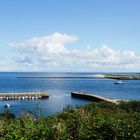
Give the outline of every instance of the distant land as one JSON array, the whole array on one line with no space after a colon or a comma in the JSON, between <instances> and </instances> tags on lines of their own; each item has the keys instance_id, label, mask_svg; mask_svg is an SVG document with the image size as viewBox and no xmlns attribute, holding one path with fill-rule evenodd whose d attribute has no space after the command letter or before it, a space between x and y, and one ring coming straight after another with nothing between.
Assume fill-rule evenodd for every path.
<instances>
[{"instance_id":1,"label":"distant land","mask_svg":"<svg viewBox=\"0 0 140 140\"><path fill-rule=\"evenodd\" d=\"M135 73L137 74L101 74L95 75L95 77L104 78L102 77L107 78L113 79L124 80L140 80L140 73Z\"/></svg>"},{"instance_id":2,"label":"distant land","mask_svg":"<svg viewBox=\"0 0 140 140\"><path fill-rule=\"evenodd\" d=\"M55 79L60 78L108 78L112 79L125 80L140 80L140 73L135 73L131 74L133 73L129 74L112 74L108 73L110 74L99 74L91 75L77 76L67 76L69 77L65 76L67 77L63 76L55 76L57 77L53 76L54 77L50 76L20 76L16 78L57 78Z\"/></svg>"}]
</instances>

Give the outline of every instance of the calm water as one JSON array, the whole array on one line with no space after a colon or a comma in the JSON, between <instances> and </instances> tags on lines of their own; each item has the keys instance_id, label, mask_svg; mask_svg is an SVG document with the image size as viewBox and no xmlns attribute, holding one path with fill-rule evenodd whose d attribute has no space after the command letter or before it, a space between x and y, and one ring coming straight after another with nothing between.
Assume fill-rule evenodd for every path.
<instances>
[{"instance_id":1,"label":"calm water","mask_svg":"<svg viewBox=\"0 0 140 140\"><path fill-rule=\"evenodd\" d=\"M56 112L62 111L64 107L70 105L74 106L84 104L90 103L90 101L86 101L84 100L71 98L71 91L84 91L89 93L93 93L99 95L112 98L125 99L135 99L140 100L140 80L127 80L126 79L125 84L120 85L116 85L114 84L115 80L94 78L93 79L89 78L83 78L81 77L87 75L92 74L96 74L94 73L0 73L0 92L22 92L41 91L39 92L47 91L50 95L49 99L41 100L31 100L9 101L0 101L0 109L2 112L5 108L3 106L4 104L9 103L12 105L11 110L17 115L22 111L30 111L35 114L39 114L40 110L43 115L48 115L53 114ZM21 76L38 77L51 77L49 78L16 78ZM52 78L54 77L59 77L57 78ZM74 78L69 78L72 77Z\"/></svg>"}]
</instances>

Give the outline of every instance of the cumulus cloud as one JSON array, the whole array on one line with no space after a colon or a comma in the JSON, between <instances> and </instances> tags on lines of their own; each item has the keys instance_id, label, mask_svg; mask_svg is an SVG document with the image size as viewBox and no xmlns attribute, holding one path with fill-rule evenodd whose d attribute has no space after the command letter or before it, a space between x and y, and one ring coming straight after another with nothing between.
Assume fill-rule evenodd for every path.
<instances>
[{"instance_id":1,"label":"cumulus cloud","mask_svg":"<svg viewBox=\"0 0 140 140\"><path fill-rule=\"evenodd\" d=\"M48 36L40 37L35 37L31 39L18 43L11 43L10 45L19 49L20 53L20 55L15 60L16 64L21 66L28 70L29 67L33 70L45 71L49 70L56 71L87 71L100 70L106 68L111 69L109 68L116 69L116 70L120 68L125 69L129 68L140 67L140 56L136 55L135 52L126 50L121 52L122 51L115 50L105 45L100 46L102 47L97 48L93 48L89 46L84 50L68 48L64 45L74 42L78 40L78 36L72 36L65 34L58 33L54 33L54 34Z\"/></svg>"},{"instance_id":2,"label":"cumulus cloud","mask_svg":"<svg viewBox=\"0 0 140 140\"><path fill-rule=\"evenodd\" d=\"M25 52L30 53L34 52L35 53L40 54L38 55L54 54L67 53L68 51L64 46L65 44L76 41L77 39L78 41L78 37L76 36L70 36L65 34L61 34L56 32L56 33L53 34L48 36L42 37L35 37L33 38L20 43L14 44L16 43L11 43L10 46L17 47L18 47L22 48Z\"/></svg>"}]
</instances>

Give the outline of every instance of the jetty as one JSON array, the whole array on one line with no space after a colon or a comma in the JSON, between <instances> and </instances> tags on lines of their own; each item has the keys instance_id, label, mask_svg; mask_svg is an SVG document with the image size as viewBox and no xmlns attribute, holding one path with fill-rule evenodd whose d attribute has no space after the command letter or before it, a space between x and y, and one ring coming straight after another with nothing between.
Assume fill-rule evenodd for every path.
<instances>
[{"instance_id":1,"label":"jetty","mask_svg":"<svg viewBox=\"0 0 140 140\"><path fill-rule=\"evenodd\" d=\"M0 100L25 100L25 99L29 100L40 99L44 99L49 98L49 94L46 92L29 92L27 93L0 93Z\"/></svg>"},{"instance_id":2,"label":"jetty","mask_svg":"<svg viewBox=\"0 0 140 140\"><path fill-rule=\"evenodd\" d=\"M82 92L71 92L71 97L79 98L89 100L96 102L104 101L107 102L115 104L119 104L120 101L116 99L112 99L97 95L93 94L89 94Z\"/></svg>"}]
</instances>

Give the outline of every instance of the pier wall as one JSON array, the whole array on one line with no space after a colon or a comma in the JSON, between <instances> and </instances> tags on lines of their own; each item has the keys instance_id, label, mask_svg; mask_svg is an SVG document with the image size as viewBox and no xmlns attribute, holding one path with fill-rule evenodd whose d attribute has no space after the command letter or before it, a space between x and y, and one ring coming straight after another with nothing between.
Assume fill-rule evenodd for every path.
<instances>
[{"instance_id":1,"label":"pier wall","mask_svg":"<svg viewBox=\"0 0 140 140\"><path fill-rule=\"evenodd\" d=\"M49 94L48 93L44 93L40 92L42 93L34 92L30 92L32 93L0 93L0 100L17 100L32 99L42 99L49 98Z\"/></svg>"},{"instance_id":2,"label":"pier wall","mask_svg":"<svg viewBox=\"0 0 140 140\"><path fill-rule=\"evenodd\" d=\"M100 96L94 94L90 94L78 92L71 92L71 97L79 98L89 100L96 102L103 101L112 103L117 104L119 103L119 101L115 99L112 99Z\"/></svg>"}]
</instances>

